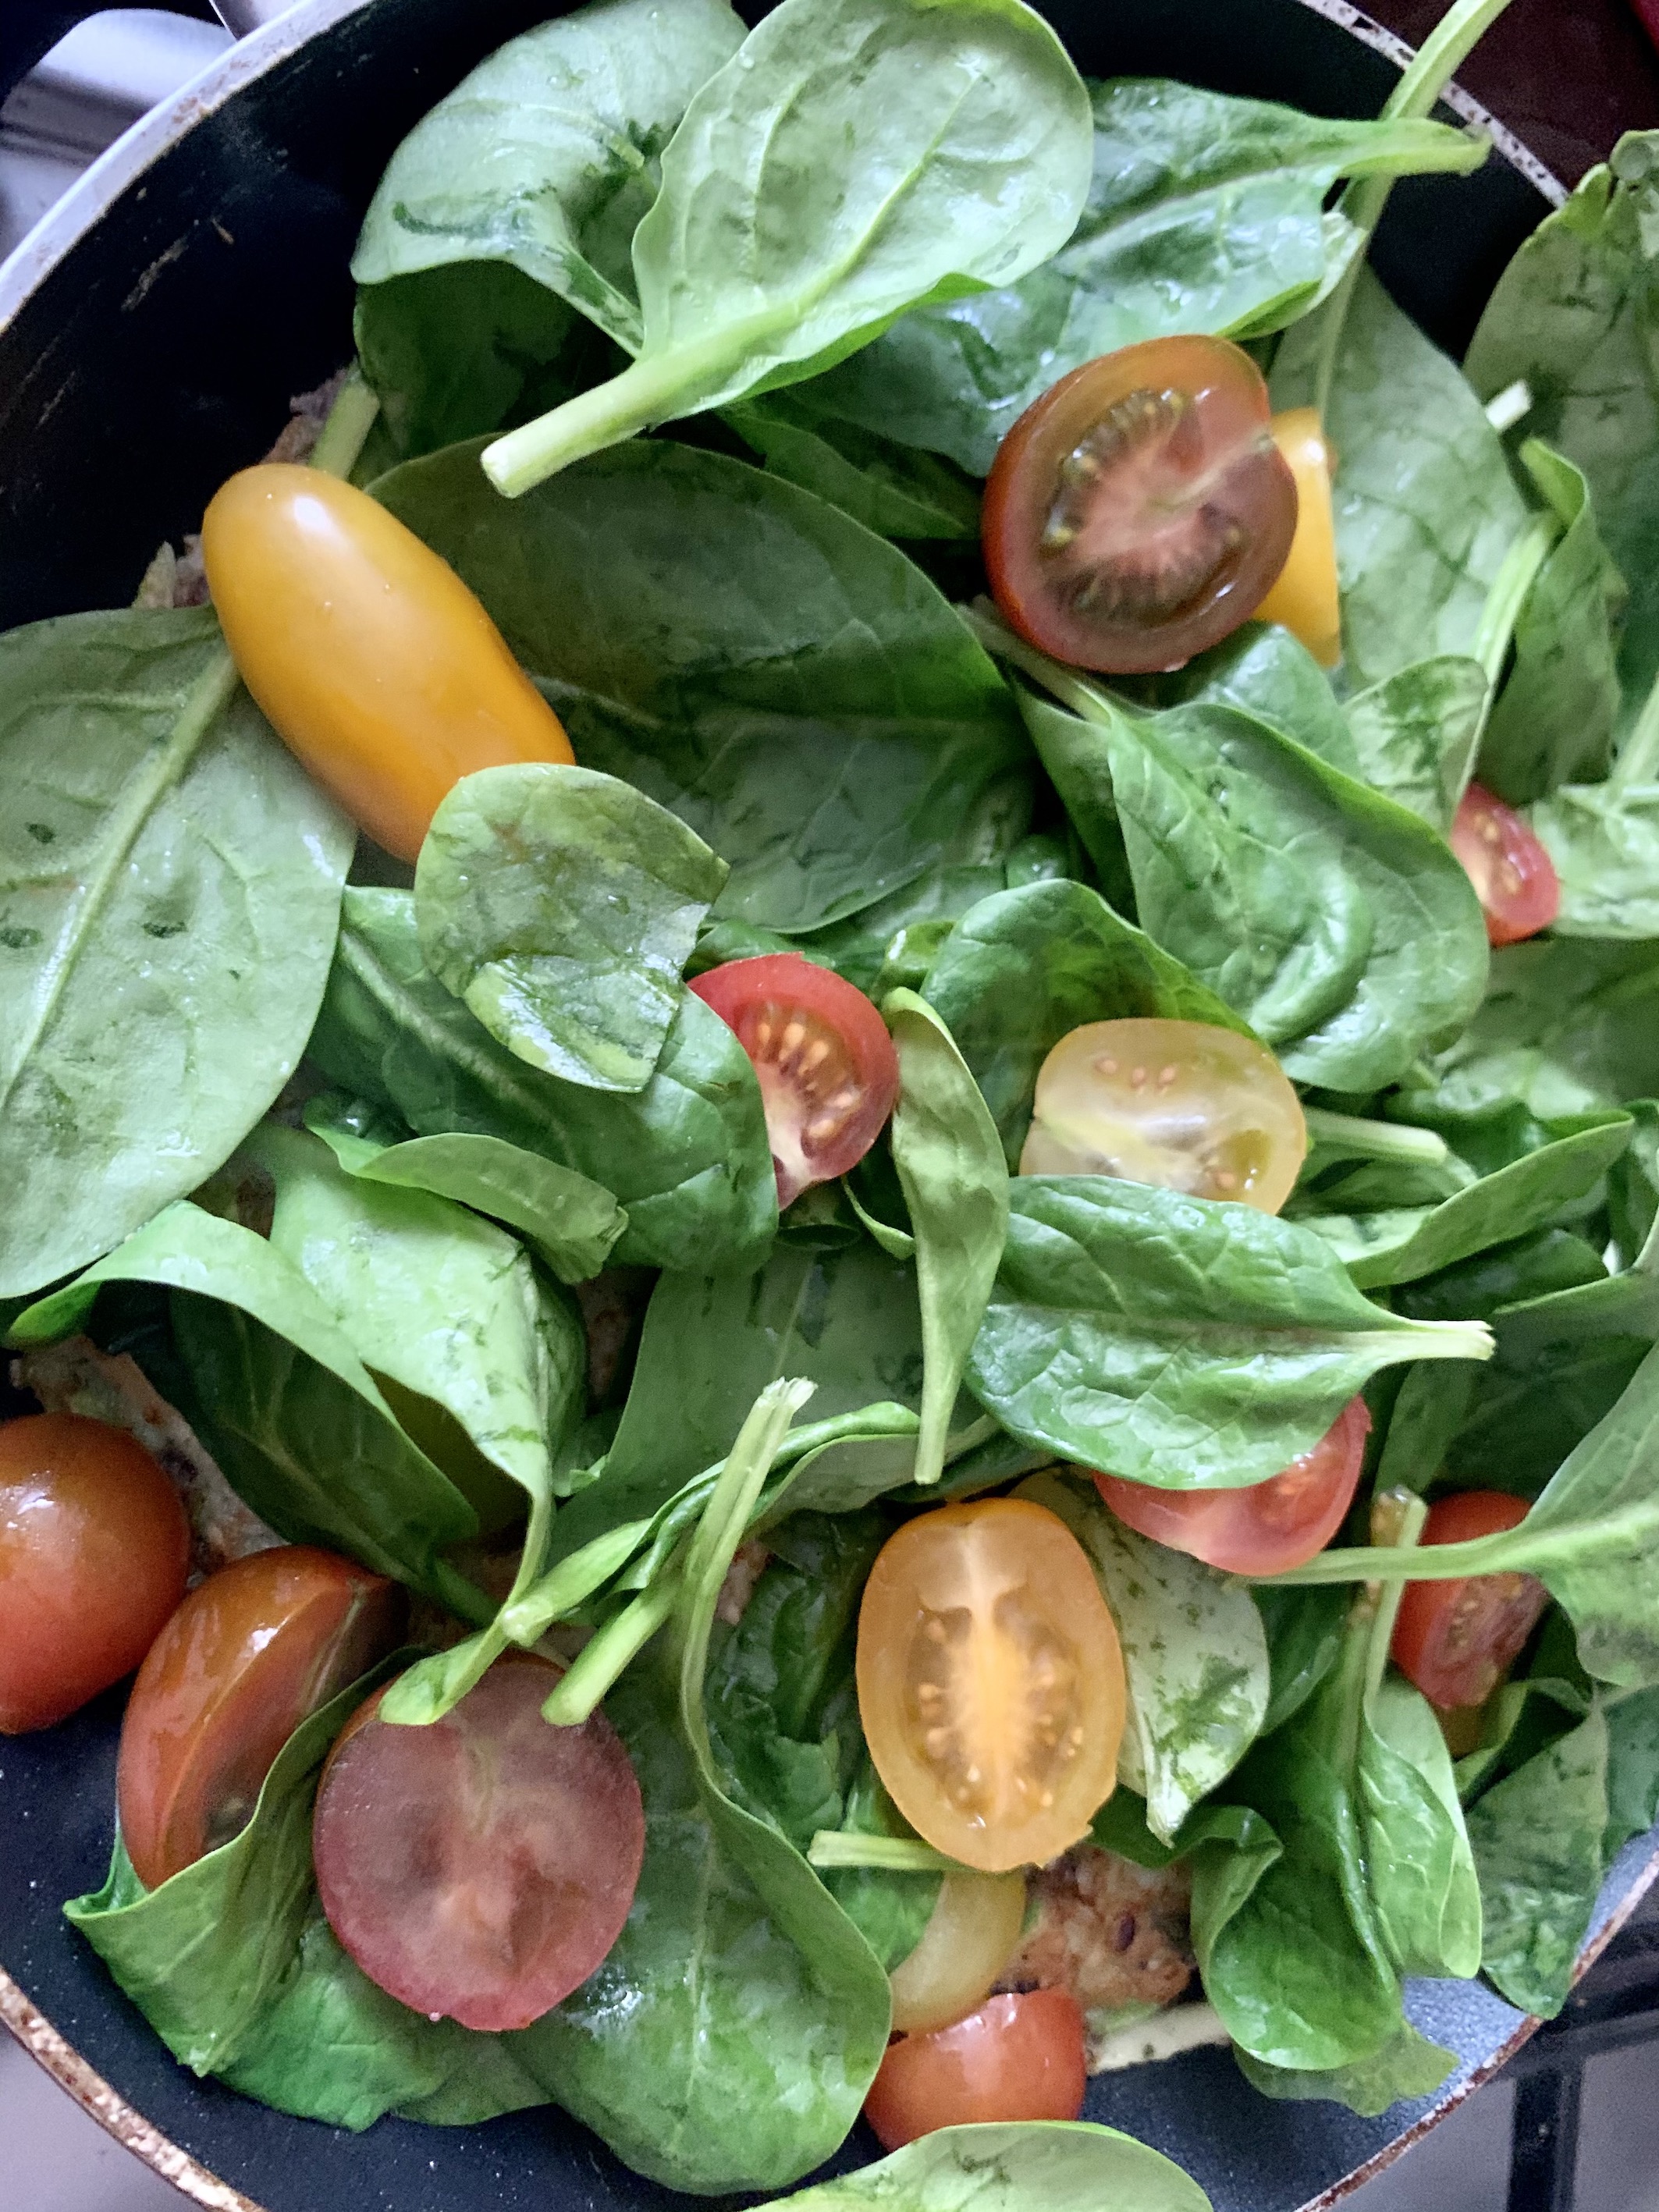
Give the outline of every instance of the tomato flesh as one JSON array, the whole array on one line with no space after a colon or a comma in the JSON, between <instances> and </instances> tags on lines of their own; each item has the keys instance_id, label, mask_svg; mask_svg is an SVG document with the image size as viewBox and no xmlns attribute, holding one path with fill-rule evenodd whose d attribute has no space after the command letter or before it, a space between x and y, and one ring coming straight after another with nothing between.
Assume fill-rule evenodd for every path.
<instances>
[{"instance_id":1,"label":"tomato flesh","mask_svg":"<svg viewBox=\"0 0 1659 2212\"><path fill-rule=\"evenodd\" d=\"M580 1985L605 1959L629 1916L642 1862L645 1832L641 1795L627 1752L601 1713L578 1727L550 1727L540 1715L558 1670L531 1655L508 1654L443 1719L425 1726L397 1726L379 1718L381 1692L356 1715L331 1753L319 1784L312 1834L319 1895L334 1934L369 1978L412 2009L492 2033L529 2026Z\"/></svg>"},{"instance_id":2,"label":"tomato flesh","mask_svg":"<svg viewBox=\"0 0 1659 2212\"><path fill-rule=\"evenodd\" d=\"M1106 672L1149 672L1179 666L1248 620L1287 562L1297 524L1297 480L1272 438L1267 385L1247 354L1222 339L1188 336L1146 342L1080 366L1035 401L1004 438L987 483L982 514L983 550L994 594L1005 619L1028 641L1060 661Z\"/></svg>"},{"instance_id":3,"label":"tomato flesh","mask_svg":"<svg viewBox=\"0 0 1659 2212\"><path fill-rule=\"evenodd\" d=\"M1279 623L1291 631L1323 667L1334 668L1341 659L1340 616L1334 535L1331 458L1316 409L1302 407L1273 416L1271 426L1273 441L1294 477L1297 494L1297 517L1294 538L1284 566L1255 611L1257 621Z\"/></svg>"},{"instance_id":4,"label":"tomato flesh","mask_svg":"<svg viewBox=\"0 0 1659 2212\"><path fill-rule=\"evenodd\" d=\"M1542 1584L1528 1574L1505 1573L1443 1581L1408 1583L1401 1596L1391 1649L1394 1662L1433 1705L1443 1711L1482 1705L1522 1651L1549 1600ZM1467 1492L1445 1498L1431 1507L1420 1540L1425 1546L1470 1540L1514 1528L1527 1516L1526 1503L1500 1492Z\"/></svg>"},{"instance_id":5,"label":"tomato flesh","mask_svg":"<svg viewBox=\"0 0 1659 2212\"><path fill-rule=\"evenodd\" d=\"M1080 1838L1114 1786L1125 1711L1125 1677L1116 1631L1085 1552L1055 1515L1031 1501L1000 1498L945 1507L915 1516L890 1539L877 1559L861 1601L855 1662L860 1718L877 1771L906 1819L938 1849L985 1873L1048 1862Z\"/></svg>"},{"instance_id":6,"label":"tomato flesh","mask_svg":"<svg viewBox=\"0 0 1659 2212\"><path fill-rule=\"evenodd\" d=\"M776 954L728 962L691 980L689 986L738 1036L759 1080L781 1208L805 1188L843 1175L867 1152L892 1111L900 1081L896 1054L885 1024L869 998L841 976L795 954Z\"/></svg>"},{"instance_id":7,"label":"tomato flesh","mask_svg":"<svg viewBox=\"0 0 1659 2212\"><path fill-rule=\"evenodd\" d=\"M1094 1479L1102 1498L1119 1519L1144 1536L1236 1575L1264 1576L1284 1572L1309 1560L1328 1544L1347 1514L1358 1486L1371 1421L1364 1398L1357 1395L1316 1445L1267 1482L1220 1491L1164 1490L1097 1473Z\"/></svg>"},{"instance_id":8,"label":"tomato flesh","mask_svg":"<svg viewBox=\"0 0 1659 2212\"><path fill-rule=\"evenodd\" d=\"M461 777L487 767L529 761L568 763L574 757L562 725L514 659L484 608L450 567L376 501L348 483L304 466L268 462L232 476L210 501L202 526L203 558L213 600L240 675L279 735L348 814L388 852L412 863L438 805Z\"/></svg>"},{"instance_id":9,"label":"tomato flesh","mask_svg":"<svg viewBox=\"0 0 1659 2212\"><path fill-rule=\"evenodd\" d=\"M1254 1039L1208 1024L1153 1018L1128 1018L1089 1024L1070 1032L1049 1051L1037 1078L1032 1123L1018 1163L1020 1174L1104 1174L1278 1212L1292 1190L1307 1150L1307 1127L1297 1093L1270 1051Z\"/></svg>"},{"instance_id":10,"label":"tomato flesh","mask_svg":"<svg viewBox=\"0 0 1659 2212\"><path fill-rule=\"evenodd\" d=\"M136 1680L123 1725L116 1785L121 1831L133 1868L147 1887L153 1888L233 1837L246 1825L275 1757L302 1721L355 1680L399 1640L407 1615L407 1600L397 1585L325 1550L285 1546L252 1555L224 1567L185 1599L151 1646Z\"/></svg>"},{"instance_id":11,"label":"tomato flesh","mask_svg":"<svg viewBox=\"0 0 1659 2212\"><path fill-rule=\"evenodd\" d=\"M1448 841L1474 886L1483 910L1489 942L1495 947L1522 941L1549 927L1560 910L1560 885L1548 852L1522 817L1483 787L1472 782L1459 805Z\"/></svg>"},{"instance_id":12,"label":"tomato flesh","mask_svg":"<svg viewBox=\"0 0 1659 2212\"><path fill-rule=\"evenodd\" d=\"M994 1996L964 2019L934 2033L903 2037L890 2044L866 2099L864 2112L884 2148L890 2151L938 2129L963 2124L1035 2120L1074 2121L1080 2113L1087 2085L1085 2022L1075 2000L1063 1989L1046 1989L1025 1993Z\"/></svg>"},{"instance_id":13,"label":"tomato flesh","mask_svg":"<svg viewBox=\"0 0 1659 2212\"><path fill-rule=\"evenodd\" d=\"M74 1413L57 1413L22 1417L0 1426L0 1734L22 1733L55 1724L136 1668L184 1595L190 1554L190 1529L178 1494L157 1462L125 1431Z\"/></svg>"}]
</instances>

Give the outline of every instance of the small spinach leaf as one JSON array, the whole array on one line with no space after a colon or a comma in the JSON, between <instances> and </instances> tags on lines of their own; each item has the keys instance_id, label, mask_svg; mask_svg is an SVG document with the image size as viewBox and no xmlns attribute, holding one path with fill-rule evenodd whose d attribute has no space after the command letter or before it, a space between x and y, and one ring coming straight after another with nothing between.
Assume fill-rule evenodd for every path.
<instances>
[{"instance_id":1,"label":"small spinach leaf","mask_svg":"<svg viewBox=\"0 0 1659 2212\"><path fill-rule=\"evenodd\" d=\"M1659 1092L1659 948L1650 944L1541 939L1502 949L1492 958L1488 994L1462 1037L1434 1061L1429 1088L1409 1094L1413 1115L1479 1113L1520 1102L1541 1119L1610 1107Z\"/></svg>"},{"instance_id":2,"label":"small spinach leaf","mask_svg":"<svg viewBox=\"0 0 1659 2212\"><path fill-rule=\"evenodd\" d=\"M1420 816L1443 835L1448 831L1473 771L1485 720L1490 686L1482 664L1468 655L1443 655L1411 663L1348 699L1346 714L1359 757L1358 773L1382 793Z\"/></svg>"},{"instance_id":3,"label":"small spinach leaf","mask_svg":"<svg viewBox=\"0 0 1659 2212\"><path fill-rule=\"evenodd\" d=\"M863 2169L821 2184L783 2201L800 2212L865 2212L865 2208L903 2207L903 2212L1095 2212L1104 2204L1132 2206L1134 2212L1210 2212L1209 2201L1197 2185L1160 2154L1109 2128L1081 2122L1027 2121L950 2127L933 2132Z\"/></svg>"},{"instance_id":4,"label":"small spinach leaf","mask_svg":"<svg viewBox=\"0 0 1659 2212\"><path fill-rule=\"evenodd\" d=\"M1236 2059L1247 2081L1261 2094L1275 2100L1334 2101L1364 2118L1376 2118L1399 2101L1426 2097L1443 2082L1458 2063L1458 2053L1432 2043L1407 2021L1402 2021L1395 2034L1370 2057L1330 2069L1291 2069L1265 2063L1243 2049L1236 2049Z\"/></svg>"},{"instance_id":5,"label":"small spinach leaf","mask_svg":"<svg viewBox=\"0 0 1659 2212\"><path fill-rule=\"evenodd\" d=\"M975 541L980 532L980 498L977 488L943 459L821 410L811 403L817 385L769 394L724 410L724 418L772 472L820 496L884 538Z\"/></svg>"},{"instance_id":6,"label":"small spinach leaf","mask_svg":"<svg viewBox=\"0 0 1659 2212\"><path fill-rule=\"evenodd\" d=\"M1445 1739L1432 1708L1408 1682L1395 1677L1384 1680L1366 1698L1362 1712L1356 1779L1370 1895L1385 1947L1401 1973L1468 1978L1481 1965L1482 1920L1480 1891Z\"/></svg>"}]
</instances>

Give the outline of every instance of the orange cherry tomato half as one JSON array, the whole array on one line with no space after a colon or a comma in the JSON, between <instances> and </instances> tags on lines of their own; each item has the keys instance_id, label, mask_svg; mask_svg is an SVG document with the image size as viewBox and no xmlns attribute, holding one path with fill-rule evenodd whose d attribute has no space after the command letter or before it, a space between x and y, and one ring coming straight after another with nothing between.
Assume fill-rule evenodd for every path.
<instances>
[{"instance_id":1,"label":"orange cherry tomato half","mask_svg":"<svg viewBox=\"0 0 1659 2212\"><path fill-rule=\"evenodd\" d=\"M1458 807L1448 842L1475 887L1485 916L1489 941L1494 947L1521 941L1550 927L1560 909L1560 886L1553 864L1540 840L1520 815L1482 786L1472 782Z\"/></svg>"},{"instance_id":2,"label":"orange cherry tomato half","mask_svg":"<svg viewBox=\"0 0 1659 2212\"><path fill-rule=\"evenodd\" d=\"M116 1784L121 1831L134 1870L152 1889L238 1833L250 1817L270 1767L295 1729L397 1644L407 1618L407 1600L398 1585L325 1550L285 1546L252 1555L224 1567L185 1598L152 1644L136 1680L123 1725Z\"/></svg>"},{"instance_id":3,"label":"orange cherry tomato half","mask_svg":"<svg viewBox=\"0 0 1659 2212\"><path fill-rule=\"evenodd\" d=\"M861 1599L855 1663L860 1712L874 1766L902 1813L928 1842L966 1864L991 1874L1050 1860L1080 1838L1114 1786L1125 1714L1125 1678L1117 1632L1085 1552L1059 1517L1033 1501L998 1498L942 1507L917 1516L897 1530L879 1553Z\"/></svg>"},{"instance_id":4,"label":"orange cherry tomato half","mask_svg":"<svg viewBox=\"0 0 1659 2212\"><path fill-rule=\"evenodd\" d=\"M351 817L388 852L412 863L437 806L460 778L489 766L534 761L568 763L574 757L562 724L518 664L483 605L445 561L364 491L309 467L268 462L231 477L208 505L201 537L207 580L231 654L247 688L285 743Z\"/></svg>"},{"instance_id":5,"label":"orange cherry tomato half","mask_svg":"<svg viewBox=\"0 0 1659 2212\"><path fill-rule=\"evenodd\" d=\"M1346 1516L1357 1488L1371 1422L1364 1398L1356 1395L1315 1447L1264 1483L1226 1490L1172 1491L1097 1473L1095 1481L1103 1500L1121 1522L1144 1536L1236 1575L1264 1576L1283 1572L1311 1559L1330 1541Z\"/></svg>"},{"instance_id":6,"label":"orange cherry tomato half","mask_svg":"<svg viewBox=\"0 0 1659 2212\"><path fill-rule=\"evenodd\" d=\"M191 1533L179 1495L157 1462L125 1431L70 1413L21 1417L0 1426L0 1734L20 1733L53 1725L135 1668L185 1594Z\"/></svg>"},{"instance_id":7,"label":"orange cherry tomato half","mask_svg":"<svg viewBox=\"0 0 1659 2212\"><path fill-rule=\"evenodd\" d=\"M866 2098L864 2113L884 2149L890 2151L938 2129L963 2124L1032 2120L1073 2121L1081 2111L1087 2083L1084 2016L1069 1991L1053 1987L1026 1993L994 1996L966 2018L933 2033L902 2037L890 2044Z\"/></svg>"},{"instance_id":8,"label":"orange cherry tomato half","mask_svg":"<svg viewBox=\"0 0 1659 2212\"><path fill-rule=\"evenodd\" d=\"M610 1951L630 1911L642 1861L646 1830L640 1789L626 1750L601 1713L578 1727L550 1726L540 1712L559 1670L530 1654L503 1656L443 1719L425 1726L396 1726L378 1717L381 1691L353 1717L323 1769L313 1818L313 1853L321 1904L339 1942L371 1980L414 2010L491 2033L526 2027L584 1982Z\"/></svg>"},{"instance_id":9,"label":"orange cherry tomato half","mask_svg":"<svg viewBox=\"0 0 1659 2212\"><path fill-rule=\"evenodd\" d=\"M1291 631L1325 668L1335 667L1341 657L1340 619L1333 505L1331 456L1316 408L1299 408L1273 416L1271 429L1274 442L1295 478L1298 504L1295 536L1283 568L1255 611L1257 621L1279 623Z\"/></svg>"},{"instance_id":10,"label":"orange cherry tomato half","mask_svg":"<svg viewBox=\"0 0 1659 2212\"><path fill-rule=\"evenodd\" d=\"M1437 1708L1446 1711L1483 1705L1522 1650L1548 1601L1543 1584L1525 1573L1504 1573L1443 1581L1408 1583L1403 1592L1390 1650L1395 1665ZM1516 1527L1527 1516L1526 1502L1504 1493L1477 1491L1448 1496L1431 1507L1420 1540L1425 1546L1470 1540Z\"/></svg>"},{"instance_id":11,"label":"orange cherry tomato half","mask_svg":"<svg viewBox=\"0 0 1659 2212\"><path fill-rule=\"evenodd\" d=\"M781 1206L787 1206L802 1190L843 1175L867 1152L892 1111L900 1082L896 1054L886 1026L869 998L833 971L790 952L728 962L690 980L689 985L737 1035L759 1079Z\"/></svg>"},{"instance_id":12,"label":"orange cherry tomato half","mask_svg":"<svg viewBox=\"0 0 1659 2212\"><path fill-rule=\"evenodd\" d=\"M994 597L1003 617L1030 643L1061 661L1107 672L1146 672L1177 667L1249 619L1286 563L1297 526L1297 480L1271 435L1267 386L1249 356L1224 339L1185 336L1146 342L1087 363L1068 374L1031 405L1005 436L987 483L982 512L982 547Z\"/></svg>"}]
</instances>

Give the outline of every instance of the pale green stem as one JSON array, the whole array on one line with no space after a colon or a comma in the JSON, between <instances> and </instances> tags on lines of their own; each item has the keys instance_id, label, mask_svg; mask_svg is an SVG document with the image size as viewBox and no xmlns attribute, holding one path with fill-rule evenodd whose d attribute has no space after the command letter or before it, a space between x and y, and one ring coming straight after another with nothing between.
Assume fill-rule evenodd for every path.
<instances>
[{"instance_id":1,"label":"pale green stem","mask_svg":"<svg viewBox=\"0 0 1659 2212\"><path fill-rule=\"evenodd\" d=\"M1056 661L1026 642L1002 620L990 600L982 598L957 608L957 612L987 652L1021 671L1082 719L1100 722L1110 719L1113 703L1095 686L1073 670Z\"/></svg>"},{"instance_id":2,"label":"pale green stem","mask_svg":"<svg viewBox=\"0 0 1659 2212\"><path fill-rule=\"evenodd\" d=\"M1490 702L1502 678L1522 611L1540 571L1562 532L1559 520L1552 514L1539 514L1511 544L1488 592L1472 650L1487 674Z\"/></svg>"},{"instance_id":3,"label":"pale green stem","mask_svg":"<svg viewBox=\"0 0 1659 2212\"><path fill-rule=\"evenodd\" d=\"M1432 1167L1443 1166L1450 1154L1444 1139L1433 1130L1352 1116L1311 1107L1303 1108L1309 1136L1317 1143L1338 1148L1353 1157Z\"/></svg>"},{"instance_id":4,"label":"pale green stem","mask_svg":"<svg viewBox=\"0 0 1659 2212\"><path fill-rule=\"evenodd\" d=\"M920 1840L836 1831L820 1831L813 1835L806 1854L809 1864L820 1869L867 1868L898 1873L959 1873L971 1870Z\"/></svg>"},{"instance_id":5,"label":"pale green stem","mask_svg":"<svg viewBox=\"0 0 1659 2212\"><path fill-rule=\"evenodd\" d=\"M636 1655L671 1616L684 1591L681 1576L671 1571L650 1587L600 1629L583 1649L543 1706L544 1717L555 1725L576 1726L585 1723Z\"/></svg>"},{"instance_id":6,"label":"pale green stem","mask_svg":"<svg viewBox=\"0 0 1659 2212\"><path fill-rule=\"evenodd\" d=\"M476 1629L486 1628L494 1622L497 1611L496 1604L448 1562L439 1559L434 1564L432 1585L433 1594L452 1612Z\"/></svg>"},{"instance_id":7,"label":"pale green stem","mask_svg":"<svg viewBox=\"0 0 1659 2212\"><path fill-rule=\"evenodd\" d=\"M613 378L493 441L482 453L482 465L491 483L507 497L518 497L552 475L581 459L634 436L686 410L688 398L696 391L700 361L695 356L678 351L651 360L636 361Z\"/></svg>"},{"instance_id":8,"label":"pale green stem","mask_svg":"<svg viewBox=\"0 0 1659 2212\"><path fill-rule=\"evenodd\" d=\"M324 424L310 458L311 467L343 479L349 477L380 410L379 398L355 365L349 371Z\"/></svg>"},{"instance_id":9,"label":"pale green stem","mask_svg":"<svg viewBox=\"0 0 1659 2212\"><path fill-rule=\"evenodd\" d=\"M1401 1551L1419 1547L1428 1510L1423 1498L1409 1492L1398 1490L1383 1493L1372 1503L1371 1534L1380 1543ZM1375 1694L1383 1678L1398 1612L1406 1585L1403 1581L1376 1586L1377 1609L1371 1627L1367 1653L1365 1692L1368 1698Z\"/></svg>"},{"instance_id":10,"label":"pale green stem","mask_svg":"<svg viewBox=\"0 0 1659 2212\"><path fill-rule=\"evenodd\" d=\"M515 1644L533 1645L552 1624L564 1618L628 1565L650 1531L650 1521L637 1521L605 1532L561 1561L503 1609L500 1620L504 1632Z\"/></svg>"},{"instance_id":11,"label":"pale green stem","mask_svg":"<svg viewBox=\"0 0 1659 2212\"><path fill-rule=\"evenodd\" d=\"M1299 1567L1260 1580L1270 1586L1323 1586L1352 1582L1437 1581L1510 1572L1542 1573L1559 1562L1569 1564L1585 1556L1586 1534L1583 1524L1530 1534L1525 1521L1511 1532L1410 1552L1392 1548L1358 1547L1326 1551ZM1596 1547L1613 1553L1621 1545L1650 1540L1659 1532L1659 1503L1649 1502L1603 1516L1595 1522Z\"/></svg>"}]
</instances>

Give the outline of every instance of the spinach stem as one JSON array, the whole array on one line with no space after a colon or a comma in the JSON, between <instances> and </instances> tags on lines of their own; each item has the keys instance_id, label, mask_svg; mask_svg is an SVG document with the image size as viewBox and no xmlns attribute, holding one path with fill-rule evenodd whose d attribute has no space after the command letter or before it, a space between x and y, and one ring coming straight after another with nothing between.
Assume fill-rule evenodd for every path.
<instances>
[{"instance_id":1,"label":"spinach stem","mask_svg":"<svg viewBox=\"0 0 1659 2212\"><path fill-rule=\"evenodd\" d=\"M515 499L567 466L700 406L705 376L724 366L733 351L730 337L724 338L717 357L709 348L679 349L652 360L636 360L616 376L490 442L481 455L483 468L497 491Z\"/></svg>"},{"instance_id":2,"label":"spinach stem","mask_svg":"<svg viewBox=\"0 0 1659 2212\"><path fill-rule=\"evenodd\" d=\"M380 399L356 365L351 368L323 426L310 459L311 467L343 479L349 477L380 411Z\"/></svg>"},{"instance_id":3,"label":"spinach stem","mask_svg":"<svg viewBox=\"0 0 1659 2212\"><path fill-rule=\"evenodd\" d=\"M670 1572L644 1591L601 1628L584 1648L543 1705L543 1717L554 1725L575 1726L584 1723L635 1657L670 1617L682 1596L684 1586L679 1574Z\"/></svg>"},{"instance_id":4,"label":"spinach stem","mask_svg":"<svg viewBox=\"0 0 1659 2212\"><path fill-rule=\"evenodd\" d=\"M1486 412L1493 429L1501 435L1518 424L1531 411L1534 403L1531 389L1524 379L1519 379L1499 392L1486 404Z\"/></svg>"},{"instance_id":5,"label":"spinach stem","mask_svg":"<svg viewBox=\"0 0 1659 2212\"><path fill-rule=\"evenodd\" d=\"M526 1646L535 1644L553 1623L563 1618L625 1567L648 1535L652 1523L642 1519L608 1530L559 1562L504 1607L500 1619L502 1631L514 1643Z\"/></svg>"},{"instance_id":6,"label":"spinach stem","mask_svg":"<svg viewBox=\"0 0 1659 2212\"><path fill-rule=\"evenodd\" d=\"M1403 1551L1419 1547L1428 1510L1421 1497L1402 1489L1382 1492L1372 1503L1371 1534L1379 1546ZM1374 1697L1382 1680L1405 1585L1401 1582L1374 1584L1377 1607L1370 1631L1365 1668L1365 1697Z\"/></svg>"},{"instance_id":7,"label":"spinach stem","mask_svg":"<svg viewBox=\"0 0 1659 2212\"><path fill-rule=\"evenodd\" d=\"M818 1869L866 1868L900 1873L962 1873L972 1870L918 1839L838 1831L819 1831L813 1835L806 1853L808 1863Z\"/></svg>"},{"instance_id":8,"label":"spinach stem","mask_svg":"<svg viewBox=\"0 0 1659 2212\"><path fill-rule=\"evenodd\" d=\"M1438 1133L1428 1129L1353 1116L1304 1105L1304 1118L1310 1136L1316 1143L1344 1152L1352 1157L1436 1167L1444 1165L1449 1156L1449 1146Z\"/></svg>"},{"instance_id":9,"label":"spinach stem","mask_svg":"<svg viewBox=\"0 0 1659 2212\"><path fill-rule=\"evenodd\" d=\"M431 1587L434 1596L475 1629L487 1628L495 1621L497 1610L495 1603L447 1561L441 1559L434 1561Z\"/></svg>"},{"instance_id":10,"label":"spinach stem","mask_svg":"<svg viewBox=\"0 0 1659 2212\"><path fill-rule=\"evenodd\" d=\"M1098 722L1109 720L1113 708L1100 690L1078 673L1032 647L1004 622L989 599L981 598L957 611L982 647L994 656L1022 671L1079 717Z\"/></svg>"},{"instance_id":11,"label":"spinach stem","mask_svg":"<svg viewBox=\"0 0 1659 2212\"><path fill-rule=\"evenodd\" d=\"M1519 617L1538 574L1561 534L1559 520L1551 514L1540 514L1534 516L1509 549L1488 591L1472 651L1486 672L1489 688L1488 709L1504 672Z\"/></svg>"},{"instance_id":12,"label":"spinach stem","mask_svg":"<svg viewBox=\"0 0 1659 2212\"><path fill-rule=\"evenodd\" d=\"M1376 1582L1450 1580L1506 1572L1546 1572L1553 1564L1582 1564L1593 1544L1595 1552L1618 1557L1622 1547L1651 1541L1659 1532L1659 1500L1646 1500L1598 1516L1591 1540L1583 1522L1531 1533L1526 1520L1510 1532L1413 1551L1370 1547L1331 1549L1297 1567L1260 1580L1265 1586L1322 1586L1364 1581Z\"/></svg>"}]
</instances>

